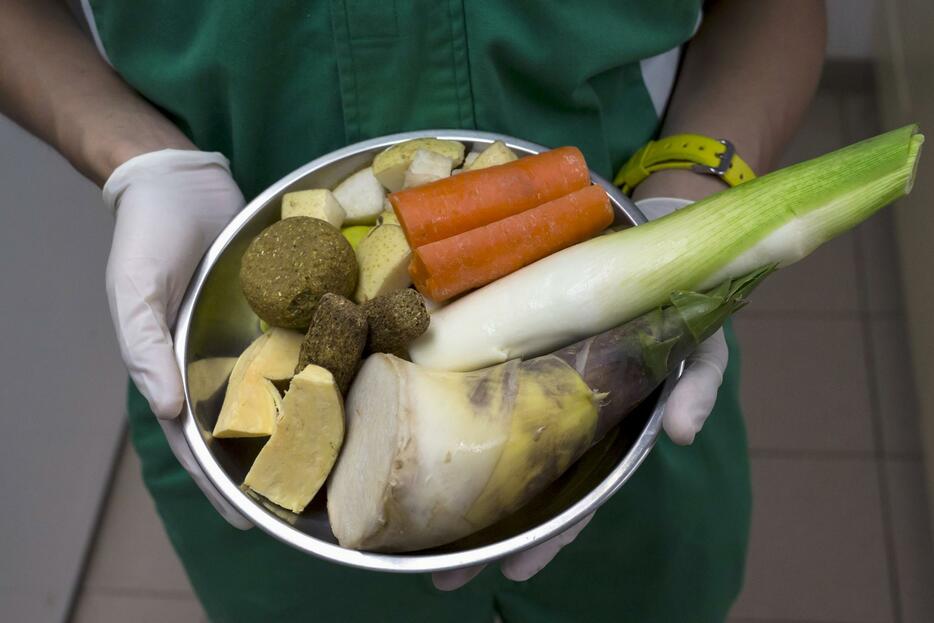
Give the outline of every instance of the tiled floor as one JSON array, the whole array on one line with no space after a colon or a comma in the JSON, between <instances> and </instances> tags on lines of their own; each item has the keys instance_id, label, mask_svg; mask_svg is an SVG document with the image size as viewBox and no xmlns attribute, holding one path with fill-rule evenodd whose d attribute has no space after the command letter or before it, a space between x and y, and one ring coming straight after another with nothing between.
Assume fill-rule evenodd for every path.
<instances>
[{"instance_id":1,"label":"tiled floor","mask_svg":"<svg viewBox=\"0 0 934 623\"><path fill-rule=\"evenodd\" d=\"M82 591L76 606L73 623L121 623L125 621L161 623L168 621L183 623L207 621L193 593L184 570L174 553L157 515L152 501L142 484L138 457L128 444L120 457L108 505L103 516L97 540L87 571Z\"/></svg>"},{"instance_id":2,"label":"tiled floor","mask_svg":"<svg viewBox=\"0 0 934 623\"><path fill-rule=\"evenodd\" d=\"M743 350L743 405L748 424L755 496L752 535L744 591L732 612L731 623L833 622L838 623L928 623L934 620L934 556L922 474L916 403L910 377L891 214L888 210L815 253L808 261L784 270L762 286L752 304L738 316L735 324ZM802 160L878 132L878 119L871 96L821 91L805 125L790 148L784 163Z\"/></svg>"},{"instance_id":3,"label":"tiled floor","mask_svg":"<svg viewBox=\"0 0 934 623\"><path fill-rule=\"evenodd\" d=\"M890 214L882 213L852 233L822 248L807 262L778 273L757 292L754 303L739 316L735 325L743 347L743 398L749 429L755 497L752 537L744 591L731 616L730 623L918 623L934 621L934 560L920 460L914 395L909 373ZM112 621L200 621L204 616L158 522L152 503L141 487L137 458L128 449L123 456L74 619L80 623L108 623ZM821 92L805 126L790 149L785 162L801 160L875 133L878 123L870 97Z\"/></svg>"}]
</instances>

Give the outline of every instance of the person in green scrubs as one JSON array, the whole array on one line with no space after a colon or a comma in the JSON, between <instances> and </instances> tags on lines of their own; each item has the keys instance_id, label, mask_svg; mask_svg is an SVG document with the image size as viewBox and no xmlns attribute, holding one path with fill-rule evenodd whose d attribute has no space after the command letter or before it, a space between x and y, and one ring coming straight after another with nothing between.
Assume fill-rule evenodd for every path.
<instances>
[{"instance_id":1,"label":"person in green scrubs","mask_svg":"<svg viewBox=\"0 0 934 623\"><path fill-rule=\"evenodd\" d=\"M473 577L439 576L440 591L428 576L383 574L342 567L299 553L255 529L242 531L228 524L199 490L195 468L174 455L160 427L182 409L179 378L171 356L170 326L189 278L212 237L250 199L288 172L327 152L369 137L424 128L466 128L504 133L549 146L577 145L595 172L609 178L638 148L655 137L687 132L729 139L757 173L769 170L801 118L819 79L826 25L820 1L662 0L319 0L250 3L213 0L83 0L78 21L62 0L8 0L0 4L0 110L59 150L77 169L105 188L105 200L118 211L107 283L120 345L132 377L128 401L132 440L164 526L211 621L560 621L723 622L741 587L751 501L745 434L739 407L736 343L727 332L732 357L709 422L689 447L677 446L664 436L633 478L553 561L536 573L568 538L524 574L525 582L510 581L492 565ZM679 197L694 200L723 188L720 180L683 169L655 173L636 189L636 198Z\"/></svg>"}]
</instances>

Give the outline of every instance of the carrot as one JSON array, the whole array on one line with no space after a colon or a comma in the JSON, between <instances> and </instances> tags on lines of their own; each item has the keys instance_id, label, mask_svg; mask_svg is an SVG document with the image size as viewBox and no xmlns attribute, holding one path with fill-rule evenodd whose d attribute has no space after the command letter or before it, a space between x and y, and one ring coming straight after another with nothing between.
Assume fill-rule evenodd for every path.
<instances>
[{"instance_id":1,"label":"carrot","mask_svg":"<svg viewBox=\"0 0 934 623\"><path fill-rule=\"evenodd\" d=\"M582 153L576 147L563 147L501 165L463 173L421 186L392 193L389 199L404 231L410 246L414 248L462 233L524 211L584 187L590 183L590 174Z\"/></svg>"},{"instance_id":2,"label":"carrot","mask_svg":"<svg viewBox=\"0 0 934 623\"><path fill-rule=\"evenodd\" d=\"M443 301L463 292L489 283L553 253L587 239L603 230L612 223L614 214L606 193L599 185L587 187L523 212L451 237L421 246L414 250L409 272L418 290L435 301Z\"/></svg>"}]
</instances>

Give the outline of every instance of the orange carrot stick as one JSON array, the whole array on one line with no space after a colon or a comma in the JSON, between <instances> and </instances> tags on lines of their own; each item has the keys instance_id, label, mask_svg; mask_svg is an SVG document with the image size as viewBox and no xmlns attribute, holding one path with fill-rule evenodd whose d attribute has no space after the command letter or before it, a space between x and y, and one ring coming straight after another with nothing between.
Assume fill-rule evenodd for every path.
<instances>
[{"instance_id":1,"label":"orange carrot stick","mask_svg":"<svg viewBox=\"0 0 934 623\"><path fill-rule=\"evenodd\" d=\"M414 248L462 233L524 211L584 187L590 183L590 175L583 154L575 147L563 147L536 155L526 157L501 165L462 173L421 186L393 193L388 197L408 239L410 247Z\"/></svg>"},{"instance_id":2,"label":"orange carrot stick","mask_svg":"<svg viewBox=\"0 0 934 623\"><path fill-rule=\"evenodd\" d=\"M484 285L562 249L587 239L600 232L612 223L614 214L607 195L602 187L596 185L587 187L523 212L451 237L415 248L409 271L418 290L435 301L443 301L468 290Z\"/></svg>"}]
</instances>

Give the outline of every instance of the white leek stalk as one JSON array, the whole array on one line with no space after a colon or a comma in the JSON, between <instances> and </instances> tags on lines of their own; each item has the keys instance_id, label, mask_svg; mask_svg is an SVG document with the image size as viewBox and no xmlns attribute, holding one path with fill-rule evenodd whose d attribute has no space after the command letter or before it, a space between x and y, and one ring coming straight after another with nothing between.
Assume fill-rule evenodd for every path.
<instances>
[{"instance_id":1,"label":"white leek stalk","mask_svg":"<svg viewBox=\"0 0 934 623\"><path fill-rule=\"evenodd\" d=\"M704 289L767 264L786 266L803 258L820 245L856 225L881 208L910 191L923 138L913 124L861 142L813 160L788 167L713 196L651 223L587 241L548 257L469 294L433 314L429 330L409 347L412 360L420 365L449 370L470 370L520 357L544 353L621 324L662 303L673 291Z\"/></svg>"}]
</instances>

